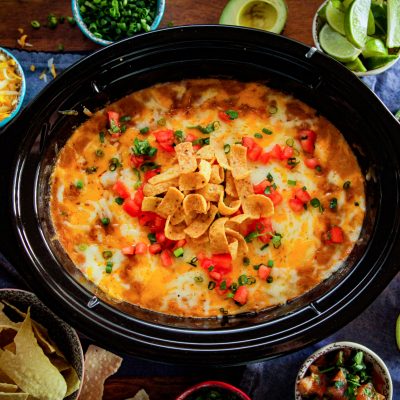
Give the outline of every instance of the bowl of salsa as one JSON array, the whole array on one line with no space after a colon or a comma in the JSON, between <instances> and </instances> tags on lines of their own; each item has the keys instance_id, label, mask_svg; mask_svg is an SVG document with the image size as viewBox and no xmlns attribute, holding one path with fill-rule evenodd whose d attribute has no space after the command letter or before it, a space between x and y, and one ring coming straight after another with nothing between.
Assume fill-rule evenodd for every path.
<instances>
[{"instance_id":1,"label":"bowl of salsa","mask_svg":"<svg viewBox=\"0 0 400 400\"><path fill-rule=\"evenodd\" d=\"M248 395L238 388L228 383L217 381L206 381L192 386L176 398L176 400L252 400Z\"/></svg>"}]
</instances>

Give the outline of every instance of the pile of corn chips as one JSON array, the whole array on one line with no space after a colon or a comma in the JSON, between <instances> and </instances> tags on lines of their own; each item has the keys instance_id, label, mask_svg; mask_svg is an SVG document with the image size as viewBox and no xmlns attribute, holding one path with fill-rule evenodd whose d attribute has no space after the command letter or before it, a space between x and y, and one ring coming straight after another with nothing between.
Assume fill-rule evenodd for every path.
<instances>
[{"instance_id":1,"label":"pile of corn chips","mask_svg":"<svg viewBox=\"0 0 400 400\"><path fill-rule=\"evenodd\" d=\"M80 385L80 381L76 371L69 363L61 351L48 335L47 329L30 317L30 308L26 313L6 302L0 302L0 399L21 400L27 399L61 400L78 390ZM16 315L15 321L11 320L4 311L8 311L8 315Z\"/></svg>"}]
</instances>

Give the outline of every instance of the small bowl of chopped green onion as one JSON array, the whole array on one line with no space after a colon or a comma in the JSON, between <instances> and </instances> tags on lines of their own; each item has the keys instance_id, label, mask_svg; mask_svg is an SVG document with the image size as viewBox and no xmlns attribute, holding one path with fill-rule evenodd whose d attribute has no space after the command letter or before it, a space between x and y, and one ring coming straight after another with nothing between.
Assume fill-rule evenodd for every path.
<instances>
[{"instance_id":1,"label":"small bowl of chopped green onion","mask_svg":"<svg viewBox=\"0 0 400 400\"><path fill-rule=\"evenodd\" d=\"M314 43L317 48L343 64L358 76L368 76L380 74L393 66L400 57L400 15L394 5L398 0L371 0L327 0L321 4L313 19L312 32Z\"/></svg>"},{"instance_id":2,"label":"small bowl of chopped green onion","mask_svg":"<svg viewBox=\"0 0 400 400\"><path fill-rule=\"evenodd\" d=\"M382 359L370 349L358 343L344 341L332 343L323 347L308 357L299 370L295 385L295 400L303 400L309 398L322 398L377 399L392 400L393 392L393 385L389 371Z\"/></svg>"},{"instance_id":3,"label":"small bowl of chopped green onion","mask_svg":"<svg viewBox=\"0 0 400 400\"><path fill-rule=\"evenodd\" d=\"M151 31L156 29L159 25L164 13L165 7L165 0L72 0L72 9L73 15L82 33L91 40L100 45L106 46L116 41L133 36L137 34Z\"/></svg>"}]
</instances>

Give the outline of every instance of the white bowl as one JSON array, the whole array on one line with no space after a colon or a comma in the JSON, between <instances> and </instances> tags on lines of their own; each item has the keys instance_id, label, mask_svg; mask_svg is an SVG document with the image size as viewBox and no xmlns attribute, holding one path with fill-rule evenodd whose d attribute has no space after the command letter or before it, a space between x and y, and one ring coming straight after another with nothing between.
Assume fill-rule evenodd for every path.
<instances>
[{"instance_id":1,"label":"white bowl","mask_svg":"<svg viewBox=\"0 0 400 400\"><path fill-rule=\"evenodd\" d=\"M298 389L298 384L301 379L304 378L310 366L319 358L324 355L333 351L337 351L342 349L359 350L363 351L366 361L372 365L376 373L381 377L383 384L383 395L385 396L385 400L392 400L393 392L393 385L389 371L382 359L374 352L368 348L360 344L346 341L336 342L327 345L318 350L307 358L301 367L298 373L295 384L295 400L306 400L301 395Z\"/></svg>"},{"instance_id":2,"label":"white bowl","mask_svg":"<svg viewBox=\"0 0 400 400\"><path fill-rule=\"evenodd\" d=\"M314 16L312 26L312 34L314 43L317 49L326 54L327 54L321 47L319 43L318 35L320 30L322 26L321 20L318 14L323 7L327 4L329 0L325 0L320 6ZM390 68L398 61L400 57L383 66L366 72L357 72L351 71L356 75L361 77L366 76L372 76L377 75L384 72Z\"/></svg>"}]
</instances>

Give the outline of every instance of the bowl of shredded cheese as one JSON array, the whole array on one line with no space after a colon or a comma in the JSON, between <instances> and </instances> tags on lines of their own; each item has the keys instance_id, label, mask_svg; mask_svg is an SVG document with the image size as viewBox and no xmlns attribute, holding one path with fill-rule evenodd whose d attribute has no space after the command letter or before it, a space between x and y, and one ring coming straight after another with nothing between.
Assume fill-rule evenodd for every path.
<instances>
[{"instance_id":1,"label":"bowl of shredded cheese","mask_svg":"<svg viewBox=\"0 0 400 400\"><path fill-rule=\"evenodd\" d=\"M14 56L10 52L0 47L0 128L4 126L19 112L25 95L26 89L25 77L21 66Z\"/></svg>"}]
</instances>

